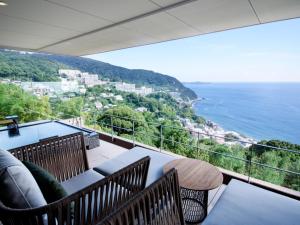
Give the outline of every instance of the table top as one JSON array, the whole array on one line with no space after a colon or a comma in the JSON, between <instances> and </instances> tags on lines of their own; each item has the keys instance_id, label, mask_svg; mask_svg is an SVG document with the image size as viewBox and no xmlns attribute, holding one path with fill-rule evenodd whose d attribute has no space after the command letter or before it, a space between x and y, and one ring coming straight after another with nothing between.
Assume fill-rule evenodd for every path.
<instances>
[{"instance_id":1,"label":"table top","mask_svg":"<svg viewBox=\"0 0 300 225\"><path fill-rule=\"evenodd\" d=\"M39 140L55 136L61 136L70 134L82 131L86 136L87 132L81 130L74 127L69 126L59 122L53 121L46 121L39 123L35 123L24 126L20 125L19 130L19 135L10 136L8 130L0 130L0 149L7 150L34 143L39 142Z\"/></svg>"},{"instance_id":2,"label":"table top","mask_svg":"<svg viewBox=\"0 0 300 225\"><path fill-rule=\"evenodd\" d=\"M231 180L229 184L224 191L218 201L202 224L205 225L278 225L294 225L299 224L300 218L300 201L295 200L285 196L266 190L247 183L236 180Z\"/></svg>"},{"instance_id":3,"label":"table top","mask_svg":"<svg viewBox=\"0 0 300 225\"><path fill-rule=\"evenodd\" d=\"M184 158L182 159L177 159L170 162L165 165L163 169L165 173L172 169L172 168L176 168L177 170L179 181L179 185L184 188L196 190L210 190L219 187L223 181L223 177L221 172L214 166L204 161L193 159Z\"/></svg>"}]
</instances>

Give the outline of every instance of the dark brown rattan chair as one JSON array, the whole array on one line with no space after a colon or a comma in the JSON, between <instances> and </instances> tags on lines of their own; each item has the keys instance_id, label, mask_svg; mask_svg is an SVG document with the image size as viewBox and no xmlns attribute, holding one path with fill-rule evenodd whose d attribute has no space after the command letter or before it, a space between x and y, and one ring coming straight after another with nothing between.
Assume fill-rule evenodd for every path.
<instances>
[{"instance_id":1,"label":"dark brown rattan chair","mask_svg":"<svg viewBox=\"0 0 300 225\"><path fill-rule=\"evenodd\" d=\"M43 168L53 175L60 182L62 182L80 174L89 169L84 141L84 138L82 132L78 132L80 133L76 133L64 136L45 139L39 142L32 144L9 150L16 158L22 161L29 161Z\"/></svg>"},{"instance_id":2,"label":"dark brown rattan chair","mask_svg":"<svg viewBox=\"0 0 300 225\"><path fill-rule=\"evenodd\" d=\"M118 206L127 201L144 189L146 182L150 159L148 156L130 165L77 192L62 199L42 207L27 209L15 209L9 208L0 203L0 221L5 225L45 225L45 219L47 225L81 225L96 224L102 219L109 214ZM83 135L78 133L41 142L16 149L11 150L12 154L21 160L25 160L33 162L49 171L60 181L64 181L83 172L88 169L86 154L83 139Z\"/></svg>"},{"instance_id":3,"label":"dark brown rattan chair","mask_svg":"<svg viewBox=\"0 0 300 225\"><path fill-rule=\"evenodd\" d=\"M157 181L148 187L138 194L131 200L127 202L121 207L103 220L98 225L185 225L181 204L181 200L180 196L178 179L176 170L174 168Z\"/></svg>"}]
</instances>

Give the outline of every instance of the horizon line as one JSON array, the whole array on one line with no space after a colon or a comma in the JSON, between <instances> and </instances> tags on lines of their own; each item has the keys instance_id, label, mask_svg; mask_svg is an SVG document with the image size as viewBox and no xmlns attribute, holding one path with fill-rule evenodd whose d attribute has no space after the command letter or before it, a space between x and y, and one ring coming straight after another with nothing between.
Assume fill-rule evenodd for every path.
<instances>
[{"instance_id":1,"label":"horizon line","mask_svg":"<svg viewBox=\"0 0 300 225\"><path fill-rule=\"evenodd\" d=\"M299 81L179 81L182 83L201 83L205 84L210 83L300 83L300 79Z\"/></svg>"}]
</instances>

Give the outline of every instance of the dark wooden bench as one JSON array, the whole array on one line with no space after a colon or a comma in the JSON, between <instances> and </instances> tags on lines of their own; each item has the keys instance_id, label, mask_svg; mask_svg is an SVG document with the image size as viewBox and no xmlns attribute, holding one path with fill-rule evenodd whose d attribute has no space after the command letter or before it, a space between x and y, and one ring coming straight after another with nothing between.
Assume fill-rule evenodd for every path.
<instances>
[{"instance_id":1,"label":"dark wooden bench","mask_svg":"<svg viewBox=\"0 0 300 225\"><path fill-rule=\"evenodd\" d=\"M150 160L149 157L145 157L106 177L102 176L98 180L60 200L42 207L27 209L15 209L9 208L0 203L0 220L3 224L16 225L24 224L43 225L46 217L48 225L67 224L96 224L102 219L109 214L118 206L127 201L144 189ZM10 150L13 155L20 160L24 160L32 162L42 167L55 176L62 183L67 182L79 176L89 176L89 170L84 141L82 133L68 135L43 141L33 144Z\"/></svg>"}]
</instances>

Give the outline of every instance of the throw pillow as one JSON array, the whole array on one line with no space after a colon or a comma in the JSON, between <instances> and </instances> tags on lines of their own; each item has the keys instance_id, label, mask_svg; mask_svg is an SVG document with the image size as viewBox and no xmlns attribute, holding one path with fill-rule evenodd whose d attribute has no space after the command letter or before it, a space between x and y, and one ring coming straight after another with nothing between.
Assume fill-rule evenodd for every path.
<instances>
[{"instance_id":1,"label":"throw pillow","mask_svg":"<svg viewBox=\"0 0 300 225\"><path fill-rule=\"evenodd\" d=\"M0 201L8 207L21 209L28 208L32 208L39 207L43 206L47 204L39 187L37 183L28 169L16 158L9 152L4 150L0 150Z\"/></svg>"},{"instance_id":2,"label":"throw pillow","mask_svg":"<svg viewBox=\"0 0 300 225\"><path fill-rule=\"evenodd\" d=\"M67 193L61 184L57 181L55 177L47 171L41 167L31 162L26 161L22 161L23 163L31 173L35 179L41 190L47 202L47 203L51 203L67 196L68 194Z\"/></svg>"}]
</instances>

